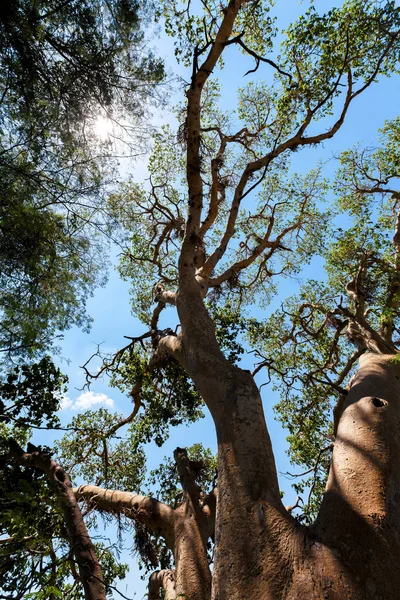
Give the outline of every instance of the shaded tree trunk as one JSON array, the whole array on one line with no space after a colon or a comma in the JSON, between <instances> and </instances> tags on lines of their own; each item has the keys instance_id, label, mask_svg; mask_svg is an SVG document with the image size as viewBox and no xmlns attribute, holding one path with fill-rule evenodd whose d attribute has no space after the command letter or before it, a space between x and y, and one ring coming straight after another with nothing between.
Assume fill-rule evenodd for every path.
<instances>
[{"instance_id":1,"label":"shaded tree trunk","mask_svg":"<svg viewBox=\"0 0 400 600\"><path fill-rule=\"evenodd\" d=\"M400 575L398 567L400 556L400 363L397 357L388 355L367 354L360 357L360 369L351 381L350 388L339 423L328 482L319 516L313 532L315 538L323 543L325 558L325 575L330 581L330 594L327 598L382 599L400 597Z\"/></svg>"},{"instance_id":2,"label":"shaded tree trunk","mask_svg":"<svg viewBox=\"0 0 400 600\"><path fill-rule=\"evenodd\" d=\"M185 290L185 301L177 302L182 326L181 362L195 383L211 412L217 431L219 466L215 564L213 572L212 600L219 600L338 599L369 600L400 598L400 573L397 567L400 560L400 363L391 355L368 354L361 357L359 371L353 379L340 419L327 488L316 525L310 528L303 527L288 513L281 503L272 449L257 388L250 374L231 365L220 352L214 333L214 328L198 294L190 294Z\"/></svg>"},{"instance_id":3,"label":"shaded tree trunk","mask_svg":"<svg viewBox=\"0 0 400 600\"><path fill-rule=\"evenodd\" d=\"M150 578L149 593L151 598L159 598L162 589L167 597L181 597L190 600L384 600L400 598L400 572L397 567L400 560L400 363L395 356L369 353L361 356L359 372L353 377L339 422L328 483L317 521L311 528L300 525L282 505L272 450L258 390L250 374L230 364L219 351L211 321L199 298L199 304L181 308L182 337L173 339L176 355L192 378L209 407L216 425L219 461L217 514L215 524L216 550L212 576L207 563L206 543L214 526L214 495L207 501L202 500L186 452L178 447L175 456L185 500L176 510L150 498L88 486L75 490L76 498L84 498L101 510L119 512L140 520L165 537L175 559L175 571L157 572Z\"/></svg>"}]
</instances>

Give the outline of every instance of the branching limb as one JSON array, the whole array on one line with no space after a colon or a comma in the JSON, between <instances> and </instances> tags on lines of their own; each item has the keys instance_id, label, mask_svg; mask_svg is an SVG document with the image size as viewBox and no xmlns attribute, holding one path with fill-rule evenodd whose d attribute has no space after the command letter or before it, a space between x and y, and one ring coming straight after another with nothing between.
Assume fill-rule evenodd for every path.
<instances>
[{"instance_id":1,"label":"branching limb","mask_svg":"<svg viewBox=\"0 0 400 600\"><path fill-rule=\"evenodd\" d=\"M171 291L165 290L164 286L159 282L154 289L154 300L157 302L172 305L176 305L176 293Z\"/></svg>"},{"instance_id":2,"label":"branching limb","mask_svg":"<svg viewBox=\"0 0 400 600\"><path fill-rule=\"evenodd\" d=\"M172 330L166 330L166 334L160 337L155 351L148 365L149 370L153 370L158 365L169 358L173 358L179 362L183 366L184 357L183 357L181 336L174 334Z\"/></svg>"},{"instance_id":3,"label":"branching limb","mask_svg":"<svg viewBox=\"0 0 400 600\"><path fill-rule=\"evenodd\" d=\"M204 62L200 67L196 68L198 52L197 47L194 65L194 69L191 86L187 93L188 102L187 109L187 159L186 163L189 200L189 206L186 230L180 261L180 271L181 275L188 270L193 276L193 265L192 261L195 253L195 244L198 237L203 203L203 184L200 169L201 112L200 100L203 88L219 59L231 34L234 22L244 0L232 0L226 8L222 22Z\"/></svg>"},{"instance_id":4,"label":"branching limb","mask_svg":"<svg viewBox=\"0 0 400 600\"><path fill-rule=\"evenodd\" d=\"M285 507L288 512L291 513L297 508L299 507L301 501L301 503L303 502L299 495L297 497L295 502L293 505L289 505Z\"/></svg>"},{"instance_id":5,"label":"branching limb","mask_svg":"<svg viewBox=\"0 0 400 600\"><path fill-rule=\"evenodd\" d=\"M379 333L384 340L389 344L393 345L393 333L395 329L395 317L400 306L400 211L398 210L396 217L396 222L394 235L392 240L392 244L394 249L394 273L390 276L386 299L384 312L382 316L379 331ZM394 198L397 204L400 199L400 192Z\"/></svg>"},{"instance_id":6,"label":"branching limb","mask_svg":"<svg viewBox=\"0 0 400 600\"><path fill-rule=\"evenodd\" d=\"M106 595L101 568L96 555L94 547L83 519L81 511L75 497L69 476L55 460L32 445L28 446L30 452L25 452L11 437L10 442L10 453L6 456L1 457L1 462L11 461L25 467L35 467L44 472L54 487L58 501L62 509L69 536L72 542L73 552L76 561L79 567L79 573L85 592L85 599L90 600L106 600Z\"/></svg>"},{"instance_id":7,"label":"branching limb","mask_svg":"<svg viewBox=\"0 0 400 600\"><path fill-rule=\"evenodd\" d=\"M341 371L338 377L335 382L336 386L340 386L348 375L355 364L362 355L366 352L366 348L362 348L355 351L349 358L344 367Z\"/></svg>"},{"instance_id":8,"label":"branching limb","mask_svg":"<svg viewBox=\"0 0 400 600\"><path fill-rule=\"evenodd\" d=\"M148 594L148 600L160 600L161 596L160 595L161 590L163 590L165 600L175 600L176 596L175 579L175 572L171 570L160 570L162 571L157 571L152 574L149 579Z\"/></svg>"},{"instance_id":9,"label":"branching limb","mask_svg":"<svg viewBox=\"0 0 400 600\"><path fill-rule=\"evenodd\" d=\"M264 236L251 252L250 256L235 263L218 276L209 280L209 286L214 287L219 285L228 280L233 276L242 271L254 263L256 259L260 257L267 248L268 251L263 258L263 262L265 265L270 258L271 258L275 251L284 249L288 250L290 249L282 247L282 239L286 236L300 227L300 223L296 223L291 226L286 228L278 235L274 241L269 240L272 231L274 220L272 215L268 228Z\"/></svg>"},{"instance_id":10,"label":"branching limb","mask_svg":"<svg viewBox=\"0 0 400 600\"><path fill-rule=\"evenodd\" d=\"M86 385L89 385L92 380L98 379L105 373L110 373L118 369L121 360L126 352L133 348L138 343L142 344L145 339L151 338L152 332L150 331L137 337L131 338L131 342L114 354L111 359L107 360L103 359L103 363L100 369L95 373L90 372L88 368L89 363L96 357L101 357L100 346L98 346L97 351L80 367L84 370L86 377Z\"/></svg>"},{"instance_id":11,"label":"branching limb","mask_svg":"<svg viewBox=\"0 0 400 600\"><path fill-rule=\"evenodd\" d=\"M174 457L186 503L189 503L195 517L199 520L204 516L200 504L200 496L201 490L196 481L196 464L189 459L186 449L181 448L177 448L174 452Z\"/></svg>"},{"instance_id":12,"label":"branching limb","mask_svg":"<svg viewBox=\"0 0 400 600\"><path fill-rule=\"evenodd\" d=\"M206 516L206 525L205 532L207 539L211 539L214 540L215 535L215 531L216 511L218 490L216 488L209 494L205 496L202 500L202 508L203 512Z\"/></svg>"},{"instance_id":13,"label":"branching limb","mask_svg":"<svg viewBox=\"0 0 400 600\"><path fill-rule=\"evenodd\" d=\"M150 530L161 534L170 548L174 549L174 510L170 507L150 497L143 496L123 491L105 489L94 485L84 485L73 489L75 496L78 501L84 500L90 507L98 510L116 514L121 514L132 520L137 520L145 524Z\"/></svg>"},{"instance_id":14,"label":"branching limb","mask_svg":"<svg viewBox=\"0 0 400 600\"><path fill-rule=\"evenodd\" d=\"M289 79L290 85L292 81L292 75L286 72L279 67L279 65L272 60L261 56L251 49L244 43L242 39L243 33L228 41L226 45L229 45L235 43L239 45L248 54L253 57L256 61L256 67L246 72L245 76L258 70L261 61L268 64L274 68L277 72Z\"/></svg>"}]
</instances>

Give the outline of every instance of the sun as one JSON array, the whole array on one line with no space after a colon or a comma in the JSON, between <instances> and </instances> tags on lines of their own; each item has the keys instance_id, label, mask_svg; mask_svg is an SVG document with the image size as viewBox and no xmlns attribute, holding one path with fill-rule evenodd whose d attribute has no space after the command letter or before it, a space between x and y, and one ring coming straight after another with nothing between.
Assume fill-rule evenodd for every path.
<instances>
[{"instance_id":1,"label":"sun","mask_svg":"<svg viewBox=\"0 0 400 600\"><path fill-rule=\"evenodd\" d=\"M113 130L113 122L109 118L102 115L99 115L94 122L94 132L96 136L102 141L107 141L112 134Z\"/></svg>"}]
</instances>

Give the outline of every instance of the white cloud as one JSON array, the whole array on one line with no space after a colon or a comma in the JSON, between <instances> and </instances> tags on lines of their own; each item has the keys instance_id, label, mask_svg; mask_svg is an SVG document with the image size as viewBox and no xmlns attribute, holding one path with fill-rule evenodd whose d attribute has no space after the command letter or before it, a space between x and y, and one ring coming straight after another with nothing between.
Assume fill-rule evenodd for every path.
<instances>
[{"instance_id":1,"label":"white cloud","mask_svg":"<svg viewBox=\"0 0 400 600\"><path fill-rule=\"evenodd\" d=\"M96 405L102 405L110 407L114 407L114 401L105 394L103 393L97 393L90 391L80 394L74 402L68 396L63 396L60 405L60 410L70 409L80 411L89 409Z\"/></svg>"},{"instance_id":2,"label":"white cloud","mask_svg":"<svg viewBox=\"0 0 400 600\"><path fill-rule=\"evenodd\" d=\"M60 410L65 410L69 408L73 405L73 401L67 396L66 395L62 395L60 399Z\"/></svg>"},{"instance_id":3,"label":"white cloud","mask_svg":"<svg viewBox=\"0 0 400 600\"><path fill-rule=\"evenodd\" d=\"M114 406L114 401L105 394L88 391L81 394L80 395L75 402L73 408L76 410L83 409L87 409L97 404L102 404L110 407Z\"/></svg>"}]
</instances>

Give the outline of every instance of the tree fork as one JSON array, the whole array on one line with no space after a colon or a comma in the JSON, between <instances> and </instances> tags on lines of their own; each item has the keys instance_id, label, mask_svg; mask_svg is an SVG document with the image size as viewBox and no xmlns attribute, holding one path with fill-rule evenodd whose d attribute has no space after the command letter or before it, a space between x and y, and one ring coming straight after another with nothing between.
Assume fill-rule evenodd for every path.
<instances>
[{"instance_id":1,"label":"tree fork","mask_svg":"<svg viewBox=\"0 0 400 600\"><path fill-rule=\"evenodd\" d=\"M251 374L233 365L223 356L216 339L214 325L203 302L197 281L184 278L185 296L179 292L177 304L182 330L182 363L211 411L216 427L218 446L218 491L216 537L216 555L213 573L213 588L212 597L216 600L233 600L244 596L250 600L260 598L265 591L265 580L269 581L274 594L283 587L290 568L290 560L284 550L288 538L296 527L296 521L286 510L281 501L274 458L259 392ZM236 544L238 537L245 541L245 547ZM271 557L277 551L279 559ZM271 570L271 559L275 564L275 568ZM278 576L276 564L280 564Z\"/></svg>"},{"instance_id":2,"label":"tree fork","mask_svg":"<svg viewBox=\"0 0 400 600\"><path fill-rule=\"evenodd\" d=\"M92 508L116 514L123 514L128 518L142 522L151 530L162 535L174 556L175 564L174 585L177 596L187 597L191 600L209 600L211 592L211 575L207 559L206 544L209 535L210 505L203 511L195 510L185 496L183 503L175 509L150 497L141 496L128 492L104 489L96 486L84 485L74 490L75 495L78 500L85 500ZM161 584L164 579L157 578ZM176 452L181 455L181 448ZM184 485L187 489L187 478ZM169 582L168 590L172 589ZM152 594L155 588L154 582Z\"/></svg>"}]
</instances>

